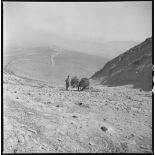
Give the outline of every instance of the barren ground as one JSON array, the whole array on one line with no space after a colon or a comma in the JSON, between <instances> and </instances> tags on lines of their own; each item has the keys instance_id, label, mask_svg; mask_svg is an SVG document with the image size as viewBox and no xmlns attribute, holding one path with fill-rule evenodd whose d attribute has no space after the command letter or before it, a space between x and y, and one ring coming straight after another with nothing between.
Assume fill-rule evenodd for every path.
<instances>
[{"instance_id":1,"label":"barren ground","mask_svg":"<svg viewBox=\"0 0 155 155\"><path fill-rule=\"evenodd\" d=\"M88 90L78 92L70 87L70 91L65 91L65 86L61 85L56 86L37 81L33 81L19 78L4 72L4 95L3 107L4 149L4 153L15 153L46 152L50 153L55 152L63 152L67 153L72 152L100 152L104 153L109 152L132 152L147 153L152 152L152 92L145 92L138 89L134 89L130 86L113 87L109 87L92 84Z\"/></svg>"}]
</instances>

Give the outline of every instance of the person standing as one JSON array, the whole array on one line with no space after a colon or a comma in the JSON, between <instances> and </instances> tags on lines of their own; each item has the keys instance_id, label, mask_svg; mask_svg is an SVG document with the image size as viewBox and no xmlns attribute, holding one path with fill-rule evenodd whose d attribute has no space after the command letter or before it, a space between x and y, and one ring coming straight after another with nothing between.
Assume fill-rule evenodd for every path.
<instances>
[{"instance_id":1,"label":"person standing","mask_svg":"<svg viewBox=\"0 0 155 155\"><path fill-rule=\"evenodd\" d=\"M65 81L66 83L66 90L68 90L69 86L69 82L70 78L69 80L69 74Z\"/></svg>"}]
</instances>

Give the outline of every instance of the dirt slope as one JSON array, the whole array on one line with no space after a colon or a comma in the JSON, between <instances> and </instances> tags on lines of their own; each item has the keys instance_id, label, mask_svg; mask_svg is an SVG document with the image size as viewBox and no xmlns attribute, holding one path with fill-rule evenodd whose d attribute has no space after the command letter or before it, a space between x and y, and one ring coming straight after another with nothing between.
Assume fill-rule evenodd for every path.
<instances>
[{"instance_id":1,"label":"dirt slope","mask_svg":"<svg viewBox=\"0 0 155 155\"><path fill-rule=\"evenodd\" d=\"M140 91L137 89L133 89L129 86L115 87L105 87L98 85L91 85L89 90L79 92L72 89L69 91L65 91L63 85L56 86L46 83L38 81L34 81L26 79L22 79L4 72L4 93L3 110L4 114L3 118L4 134L4 153L19 153L50 152L48 153L57 152L63 152L67 153L72 152L99 152L103 153L110 152L137 152L144 153L152 152L152 96L151 92Z\"/></svg>"},{"instance_id":2,"label":"dirt slope","mask_svg":"<svg viewBox=\"0 0 155 155\"><path fill-rule=\"evenodd\" d=\"M152 38L149 38L145 40L145 41L138 45L130 49L126 52L113 59L107 63L105 65L102 69L95 73L91 78L93 79L100 80L102 84L106 84L110 86L116 86L132 84L136 88L140 88L147 91L152 89Z\"/></svg>"}]
</instances>

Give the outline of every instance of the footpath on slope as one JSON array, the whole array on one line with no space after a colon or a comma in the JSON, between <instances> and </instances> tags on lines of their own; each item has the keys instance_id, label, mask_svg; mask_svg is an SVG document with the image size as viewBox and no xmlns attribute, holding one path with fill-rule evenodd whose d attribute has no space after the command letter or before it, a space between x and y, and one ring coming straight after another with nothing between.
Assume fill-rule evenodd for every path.
<instances>
[{"instance_id":1,"label":"footpath on slope","mask_svg":"<svg viewBox=\"0 0 155 155\"><path fill-rule=\"evenodd\" d=\"M52 65L55 65L55 61L54 58L60 53L55 53L51 55L51 59Z\"/></svg>"}]
</instances>

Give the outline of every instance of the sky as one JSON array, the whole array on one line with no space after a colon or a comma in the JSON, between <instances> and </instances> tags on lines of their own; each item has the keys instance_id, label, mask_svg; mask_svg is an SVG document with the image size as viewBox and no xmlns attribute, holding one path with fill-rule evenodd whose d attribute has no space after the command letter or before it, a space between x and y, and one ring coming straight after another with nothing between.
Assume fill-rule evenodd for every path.
<instances>
[{"instance_id":1,"label":"sky","mask_svg":"<svg viewBox=\"0 0 155 155\"><path fill-rule=\"evenodd\" d=\"M52 41L61 39L76 40L82 40L99 42L120 41L136 41L140 42L145 40L147 38L152 36L152 2L146 1L138 1L136 2L3 2L3 10L4 38L4 44L17 43L30 43L37 42L41 44L48 43Z\"/></svg>"}]
</instances>

